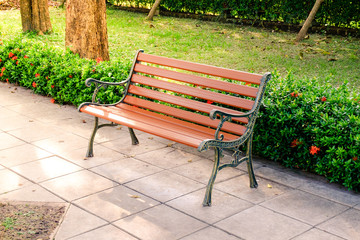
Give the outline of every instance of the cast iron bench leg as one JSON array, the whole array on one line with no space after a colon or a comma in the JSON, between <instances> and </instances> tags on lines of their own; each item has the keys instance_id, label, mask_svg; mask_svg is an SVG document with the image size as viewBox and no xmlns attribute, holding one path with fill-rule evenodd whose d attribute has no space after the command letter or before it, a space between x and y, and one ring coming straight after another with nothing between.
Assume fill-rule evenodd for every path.
<instances>
[{"instance_id":1,"label":"cast iron bench leg","mask_svg":"<svg viewBox=\"0 0 360 240\"><path fill-rule=\"evenodd\" d=\"M252 164L252 145L253 135L252 133L248 140L247 146L247 150L246 154L248 159L247 160L247 165L249 177L250 183L250 187L253 188L257 188L258 185L256 180Z\"/></svg>"},{"instance_id":2,"label":"cast iron bench leg","mask_svg":"<svg viewBox=\"0 0 360 240\"><path fill-rule=\"evenodd\" d=\"M203 202L203 206L211 206L211 198L213 186L214 183L218 172L219 171L219 167L221 155L221 152L219 148L216 147L214 148L215 152L215 157L214 164L211 176L208 183L206 193Z\"/></svg>"},{"instance_id":3,"label":"cast iron bench leg","mask_svg":"<svg viewBox=\"0 0 360 240\"><path fill-rule=\"evenodd\" d=\"M86 155L86 157L93 157L93 144L95 136L96 133L99 127L98 126L98 117L95 117L94 129L89 142L88 149Z\"/></svg>"},{"instance_id":4,"label":"cast iron bench leg","mask_svg":"<svg viewBox=\"0 0 360 240\"><path fill-rule=\"evenodd\" d=\"M139 142L137 138L133 129L132 128L128 128L129 130L132 142L132 145L138 145L139 143Z\"/></svg>"}]
</instances>

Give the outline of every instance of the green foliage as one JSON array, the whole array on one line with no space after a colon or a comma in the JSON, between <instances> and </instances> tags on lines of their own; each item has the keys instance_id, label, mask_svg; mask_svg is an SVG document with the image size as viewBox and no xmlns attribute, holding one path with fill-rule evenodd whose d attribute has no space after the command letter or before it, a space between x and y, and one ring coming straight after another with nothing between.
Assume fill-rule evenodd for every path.
<instances>
[{"instance_id":1,"label":"green foliage","mask_svg":"<svg viewBox=\"0 0 360 240\"><path fill-rule=\"evenodd\" d=\"M26 87L32 89L35 93L52 97L55 102L62 103L70 103L76 105L86 101L91 101L91 96L94 90L94 86L90 88L85 86L84 81L88 78L94 78L106 81L120 81L127 77L130 66L130 63L119 60L112 62L101 62L97 63L95 60L83 59L72 53L59 48L49 46L39 41L17 38L7 42L2 46L0 46L0 80ZM119 100L119 97L114 97L113 88L109 88L99 94L100 98L105 102Z\"/></svg>"},{"instance_id":2,"label":"green foliage","mask_svg":"<svg viewBox=\"0 0 360 240\"><path fill-rule=\"evenodd\" d=\"M280 162L288 167L304 169L325 176L332 182L338 182L350 189L360 191L360 142L360 95L352 91L346 83L336 88L328 83L319 84L314 79L308 80L297 80L290 74L285 78L280 78L275 72L275 76L271 81L267 89L266 98L264 102L264 106L260 111L255 129L254 140L254 150L261 155L269 159Z\"/></svg>"},{"instance_id":3,"label":"green foliage","mask_svg":"<svg viewBox=\"0 0 360 240\"><path fill-rule=\"evenodd\" d=\"M214 0L216 1L204 0L197 1L187 0L182 1L176 0L163 0L160 6L167 10L175 12L185 12L202 14L209 13L217 14L221 15L225 12L229 13L234 17L257 20L280 21L293 24L299 24L305 20L314 4L315 0L310 1L276 0ZM360 23L360 1L326 0L323 3L316 16L315 21L324 25L340 26L356 28L360 28L359 21ZM130 4L134 3L137 6L147 6L155 1L153 0L135 0L131 1L117 0L115 1L109 1L115 4Z\"/></svg>"}]
</instances>

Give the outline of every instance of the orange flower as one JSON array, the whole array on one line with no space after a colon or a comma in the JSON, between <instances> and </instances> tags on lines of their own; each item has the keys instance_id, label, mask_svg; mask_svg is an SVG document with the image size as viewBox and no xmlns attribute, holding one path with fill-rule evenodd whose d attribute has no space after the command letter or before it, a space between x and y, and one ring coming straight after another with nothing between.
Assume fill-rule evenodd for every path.
<instances>
[{"instance_id":1,"label":"orange flower","mask_svg":"<svg viewBox=\"0 0 360 240\"><path fill-rule=\"evenodd\" d=\"M2 59L0 57L0 62L2 62Z\"/></svg>"},{"instance_id":2,"label":"orange flower","mask_svg":"<svg viewBox=\"0 0 360 240\"><path fill-rule=\"evenodd\" d=\"M323 96L321 99L322 102L324 102L328 99L327 98Z\"/></svg>"},{"instance_id":3,"label":"orange flower","mask_svg":"<svg viewBox=\"0 0 360 240\"><path fill-rule=\"evenodd\" d=\"M37 73L36 72L35 77L39 77L40 75L41 74Z\"/></svg>"},{"instance_id":4,"label":"orange flower","mask_svg":"<svg viewBox=\"0 0 360 240\"><path fill-rule=\"evenodd\" d=\"M101 57L97 57L99 58L96 58L96 61L98 64L103 61Z\"/></svg>"},{"instance_id":5,"label":"orange flower","mask_svg":"<svg viewBox=\"0 0 360 240\"><path fill-rule=\"evenodd\" d=\"M37 85L36 82L33 82L32 85L35 89Z\"/></svg>"},{"instance_id":6,"label":"orange flower","mask_svg":"<svg viewBox=\"0 0 360 240\"><path fill-rule=\"evenodd\" d=\"M54 88L54 85L51 85L51 88Z\"/></svg>"},{"instance_id":7,"label":"orange flower","mask_svg":"<svg viewBox=\"0 0 360 240\"><path fill-rule=\"evenodd\" d=\"M4 66L1 70L1 72L4 72L6 69Z\"/></svg>"},{"instance_id":8,"label":"orange flower","mask_svg":"<svg viewBox=\"0 0 360 240\"><path fill-rule=\"evenodd\" d=\"M320 150L321 149L315 146L311 146L310 149L310 154L314 155L318 153Z\"/></svg>"},{"instance_id":9,"label":"orange flower","mask_svg":"<svg viewBox=\"0 0 360 240\"><path fill-rule=\"evenodd\" d=\"M353 161L357 161L358 159L358 157L353 157L352 159Z\"/></svg>"},{"instance_id":10,"label":"orange flower","mask_svg":"<svg viewBox=\"0 0 360 240\"><path fill-rule=\"evenodd\" d=\"M6 79L6 82L9 83L9 79Z\"/></svg>"},{"instance_id":11,"label":"orange flower","mask_svg":"<svg viewBox=\"0 0 360 240\"><path fill-rule=\"evenodd\" d=\"M26 54L24 57L25 58L29 58Z\"/></svg>"},{"instance_id":12,"label":"orange flower","mask_svg":"<svg viewBox=\"0 0 360 240\"><path fill-rule=\"evenodd\" d=\"M20 62L16 61L16 65L18 65L18 63Z\"/></svg>"},{"instance_id":13,"label":"orange flower","mask_svg":"<svg viewBox=\"0 0 360 240\"><path fill-rule=\"evenodd\" d=\"M9 54L9 58L12 58L14 55L11 51Z\"/></svg>"},{"instance_id":14,"label":"orange flower","mask_svg":"<svg viewBox=\"0 0 360 240\"><path fill-rule=\"evenodd\" d=\"M51 103L55 103L55 99L52 98L50 101Z\"/></svg>"},{"instance_id":15,"label":"orange flower","mask_svg":"<svg viewBox=\"0 0 360 240\"><path fill-rule=\"evenodd\" d=\"M290 147L294 148L295 147L301 144L300 140L299 142L298 139L296 139L292 141L290 145Z\"/></svg>"},{"instance_id":16,"label":"orange flower","mask_svg":"<svg viewBox=\"0 0 360 240\"><path fill-rule=\"evenodd\" d=\"M74 76L70 75L69 74L69 78L72 78Z\"/></svg>"},{"instance_id":17,"label":"orange flower","mask_svg":"<svg viewBox=\"0 0 360 240\"><path fill-rule=\"evenodd\" d=\"M207 104L212 104L213 102L214 101L207 100Z\"/></svg>"},{"instance_id":18,"label":"orange flower","mask_svg":"<svg viewBox=\"0 0 360 240\"><path fill-rule=\"evenodd\" d=\"M298 93L292 92L290 95L293 97L298 97L299 96Z\"/></svg>"},{"instance_id":19,"label":"orange flower","mask_svg":"<svg viewBox=\"0 0 360 240\"><path fill-rule=\"evenodd\" d=\"M16 56L12 57L12 60L17 60L17 58L19 57Z\"/></svg>"}]
</instances>

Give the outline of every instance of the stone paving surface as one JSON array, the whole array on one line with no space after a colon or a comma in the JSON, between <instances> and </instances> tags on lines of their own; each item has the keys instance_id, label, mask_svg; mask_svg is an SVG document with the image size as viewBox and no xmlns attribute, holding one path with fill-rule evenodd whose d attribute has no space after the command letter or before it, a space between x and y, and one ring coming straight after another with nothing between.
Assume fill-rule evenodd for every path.
<instances>
[{"instance_id":1,"label":"stone paving surface","mask_svg":"<svg viewBox=\"0 0 360 240\"><path fill-rule=\"evenodd\" d=\"M61 106L51 103L49 98L36 95L29 90L0 82L0 200L9 201L59 202L68 204L67 212L55 236L55 240L76 239L147 239L151 240L170 239L197 240L208 239L225 240L248 239L286 239L301 240L360 239L360 195L346 190L338 185L328 183L321 177L287 169L261 158L255 158L254 166L259 185L258 189L250 189L245 165L219 172L213 191L213 205L209 207L202 207L202 201L207 183L212 167L213 152L199 153L192 148L140 132L136 132L141 144L133 147L126 127L110 127L99 130L95 140L94 150L95 156L89 159L84 158L94 121L90 116L80 113L72 106Z\"/></svg>"}]
</instances>

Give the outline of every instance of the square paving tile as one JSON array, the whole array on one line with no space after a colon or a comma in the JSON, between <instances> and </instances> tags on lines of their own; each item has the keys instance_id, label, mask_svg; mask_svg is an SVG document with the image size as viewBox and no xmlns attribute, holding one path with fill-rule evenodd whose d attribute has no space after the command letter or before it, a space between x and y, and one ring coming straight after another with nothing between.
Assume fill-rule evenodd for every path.
<instances>
[{"instance_id":1,"label":"square paving tile","mask_svg":"<svg viewBox=\"0 0 360 240\"><path fill-rule=\"evenodd\" d=\"M51 193L37 184L32 184L23 188L0 195L0 200L15 201L26 201L45 202L66 202L52 193Z\"/></svg>"},{"instance_id":2,"label":"square paving tile","mask_svg":"<svg viewBox=\"0 0 360 240\"><path fill-rule=\"evenodd\" d=\"M268 167L261 167L257 169L256 170L256 176L262 177L266 179L270 179L275 182L280 183L286 186L292 187L293 188L297 188L306 184L309 183L309 180L305 179L306 178L299 176L294 175L296 174L289 174L288 170L287 172L280 171L277 169L272 168Z\"/></svg>"},{"instance_id":3,"label":"square paving tile","mask_svg":"<svg viewBox=\"0 0 360 240\"><path fill-rule=\"evenodd\" d=\"M86 170L74 173L43 182L40 184L44 187L69 201L70 201L101 191L117 185L117 184L113 182L94 173L93 173Z\"/></svg>"},{"instance_id":4,"label":"square paving tile","mask_svg":"<svg viewBox=\"0 0 360 240\"><path fill-rule=\"evenodd\" d=\"M4 193L27 186L31 185L32 183L24 178L13 172L7 169L4 169L0 170L0 194Z\"/></svg>"},{"instance_id":5,"label":"square paving tile","mask_svg":"<svg viewBox=\"0 0 360 240\"><path fill-rule=\"evenodd\" d=\"M122 184L131 181L162 171L162 169L147 163L137 160L133 158L123 158L123 159L96 167L92 168L91 170L103 176Z\"/></svg>"},{"instance_id":6,"label":"square paving tile","mask_svg":"<svg viewBox=\"0 0 360 240\"><path fill-rule=\"evenodd\" d=\"M172 147L189 153L200 156L200 157L209 159L213 160L214 158L214 150L210 149L206 151L202 152L199 152L196 148L190 147L186 145L178 143L176 143L172 145Z\"/></svg>"},{"instance_id":7,"label":"square paving tile","mask_svg":"<svg viewBox=\"0 0 360 240\"><path fill-rule=\"evenodd\" d=\"M174 168L174 167L186 164L190 162L195 162L201 160L202 158L196 155L191 154L178 149L175 149L170 147L166 147L161 149L145 153L136 155L136 158L162 168L167 169Z\"/></svg>"},{"instance_id":8,"label":"square paving tile","mask_svg":"<svg viewBox=\"0 0 360 240\"><path fill-rule=\"evenodd\" d=\"M207 159L203 159L203 160L188 163L184 165L171 169L169 170L176 173L192 179L201 182L205 184L207 184L211 175L213 167L213 162ZM236 168L224 168L224 169L218 172L215 182L221 182L229 179L238 176L246 174L245 172L240 170Z\"/></svg>"},{"instance_id":9,"label":"square paving tile","mask_svg":"<svg viewBox=\"0 0 360 240\"><path fill-rule=\"evenodd\" d=\"M119 139L107 142L100 144L106 147L122 153L127 155L128 156L135 156L142 153L148 152L166 147L166 145L157 141L148 138L142 134L136 136L138 137L139 143L138 145L132 145L131 141L130 134L126 134L129 136L123 138L119 138Z\"/></svg>"},{"instance_id":10,"label":"square paving tile","mask_svg":"<svg viewBox=\"0 0 360 240\"><path fill-rule=\"evenodd\" d=\"M19 146L13 147L8 149L0 150L0 164L1 164L7 167L11 167L26 163L32 161L37 160L51 156L52 154L30 144L24 144Z\"/></svg>"},{"instance_id":11,"label":"square paving tile","mask_svg":"<svg viewBox=\"0 0 360 240\"><path fill-rule=\"evenodd\" d=\"M7 133L3 132L4 133L0 133L0 142L1 142L0 146L0 150L7 149L13 147L14 147L25 144L25 142L19 139L14 137Z\"/></svg>"},{"instance_id":12,"label":"square paving tile","mask_svg":"<svg viewBox=\"0 0 360 240\"><path fill-rule=\"evenodd\" d=\"M141 211L159 204L158 202L149 198L130 189L123 186L118 186L108 190L97 193L78 200L74 202L76 204L90 212L108 221L115 221Z\"/></svg>"},{"instance_id":13,"label":"square paving tile","mask_svg":"<svg viewBox=\"0 0 360 240\"><path fill-rule=\"evenodd\" d=\"M0 121L0 129L2 129L4 131L8 131L18 129L31 127L34 122L35 122L34 120L30 118L19 114L19 115L11 117L1 118Z\"/></svg>"},{"instance_id":14,"label":"square paving tile","mask_svg":"<svg viewBox=\"0 0 360 240\"><path fill-rule=\"evenodd\" d=\"M134 181L126 184L125 185L157 200L164 202L186 194L199 189L205 187L205 185L184 177L168 171L162 171L162 172L146 177Z\"/></svg>"},{"instance_id":15,"label":"square paving tile","mask_svg":"<svg viewBox=\"0 0 360 240\"><path fill-rule=\"evenodd\" d=\"M223 231L213 227L208 227L206 228L201 230L185 237L183 238L180 239L182 240L238 240L240 239L233 235L231 235Z\"/></svg>"},{"instance_id":16,"label":"square paving tile","mask_svg":"<svg viewBox=\"0 0 360 240\"><path fill-rule=\"evenodd\" d=\"M64 240L76 235L80 234L107 224L107 222L81 209L73 205L71 205L65 215L64 219L55 235L55 240Z\"/></svg>"},{"instance_id":17,"label":"square paving tile","mask_svg":"<svg viewBox=\"0 0 360 240\"><path fill-rule=\"evenodd\" d=\"M343 238L341 238L326 232L315 228L312 229L292 239L293 240L343 240Z\"/></svg>"},{"instance_id":18,"label":"square paving tile","mask_svg":"<svg viewBox=\"0 0 360 240\"><path fill-rule=\"evenodd\" d=\"M116 227L112 225L106 225L106 226L93 230L75 237L68 239L71 240L85 240L83 239L90 240L98 240L102 239L107 240L136 240L138 239L130 235Z\"/></svg>"},{"instance_id":19,"label":"square paving tile","mask_svg":"<svg viewBox=\"0 0 360 240\"><path fill-rule=\"evenodd\" d=\"M300 189L313 194L332 200L336 202L350 206L354 206L355 205L360 204L360 193L355 193L351 191L346 190L345 188L339 187L334 184L328 183L324 183L313 180L303 185L298 189Z\"/></svg>"},{"instance_id":20,"label":"square paving tile","mask_svg":"<svg viewBox=\"0 0 360 240\"><path fill-rule=\"evenodd\" d=\"M360 210L360 203L359 205L357 205L353 208Z\"/></svg>"},{"instance_id":21,"label":"square paving tile","mask_svg":"<svg viewBox=\"0 0 360 240\"><path fill-rule=\"evenodd\" d=\"M297 190L293 190L295 191L288 192L276 198L270 200L261 204L261 205L283 214L313 225L316 225L331 218L344 211L348 208L348 207L328 200L314 195Z\"/></svg>"},{"instance_id":22,"label":"square paving tile","mask_svg":"<svg viewBox=\"0 0 360 240\"><path fill-rule=\"evenodd\" d=\"M160 205L153 208L143 211L139 213L120 220L113 223L119 227L141 239L146 240L159 240L178 239L182 237L192 233L198 230L207 226L207 225L199 221L173 209L164 205Z\"/></svg>"},{"instance_id":23,"label":"square paving tile","mask_svg":"<svg viewBox=\"0 0 360 240\"><path fill-rule=\"evenodd\" d=\"M0 106L0 119L12 117L14 117L18 115L20 114L18 113L8 109L5 107Z\"/></svg>"},{"instance_id":24,"label":"square paving tile","mask_svg":"<svg viewBox=\"0 0 360 240\"><path fill-rule=\"evenodd\" d=\"M57 127L53 126L49 126L49 125L38 122L31 123L31 127L26 127L13 130L8 132L10 134L25 141L30 142L38 141L44 139L56 136L62 134L62 130L61 132Z\"/></svg>"},{"instance_id":25,"label":"square paving tile","mask_svg":"<svg viewBox=\"0 0 360 240\"><path fill-rule=\"evenodd\" d=\"M59 155L68 160L78 165L88 169L94 167L108 163L120 160L127 157L127 156L118 152L102 146L98 145L96 145L94 151L94 156L92 157L86 157L87 149L87 147L81 148L75 150L69 151L65 151L59 154Z\"/></svg>"},{"instance_id":26,"label":"square paving tile","mask_svg":"<svg viewBox=\"0 0 360 240\"><path fill-rule=\"evenodd\" d=\"M88 145L88 140L71 133L66 133L57 136L38 141L34 142L33 144L45 150L55 154L61 154L62 152L75 150L76 149L82 148Z\"/></svg>"},{"instance_id":27,"label":"square paving tile","mask_svg":"<svg viewBox=\"0 0 360 240\"><path fill-rule=\"evenodd\" d=\"M167 204L196 218L211 224L224 219L228 217L244 210L253 206L253 204L230 195L213 189L212 198L212 203L211 207L203 207L202 204L205 194L205 189L201 189L201 190L194 192L188 194L168 202Z\"/></svg>"},{"instance_id":28,"label":"square paving tile","mask_svg":"<svg viewBox=\"0 0 360 240\"><path fill-rule=\"evenodd\" d=\"M35 182L40 182L57 177L81 170L82 168L71 163L56 156L52 156L54 157L45 158L41 160L31 162L13 167L11 169L16 172L25 177Z\"/></svg>"},{"instance_id":29,"label":"square paving tile","mask_svg":"<svg viewBox=\"0 0 360 240\"><path fill-rule=\"evenodd\" d=\"M326 222L325 222L318 226L318 228L346 239L360 239L360 211L355 209L351 209L333 218Z\"/></svg>"},{"instance_id":30,"label":"square paving tile","mask_svg":"<svg viewBox=\"0 0 360 240\"><path fill-rule=\"evenodd\" d=\"M23 115L26 115L31 113L48 112L53 110L57 108L57 105L55 104L48 104L35 99L31 101L24 102L21 104L13 105L8 107L8 109L19 113Z\"/></svg>"},{"instance_id":31,"label":"square paving tile","mask_svg":"<svg viewBox=\"0 0 360 240\"><path fill-rule=\"evenodd\" d=\"M250 208L228 218L216 224L216 226L243 239L252 240L257 240L261 239L274 240L290 239L306 231L312 227L308 225L303 223L302 223L291 218L262 207L260 206L255 206Z\"/></svg>"},{"instance_id":32,"label":"square paving tile","mask_svg":"<svg viewBox=\"0 0 360 240\"><path fill-rule=\"evenodd\" d=\"M218 183L215 182L214 188L215 188L233 195L256 204L258 204L282 194L290 190L290 188L274 182L264 179L257 177L258 187L256 188L250 188L250 184L248 174L246 174L241 176L233 178L229 180Z\"/></svg>"}]
</instances>

